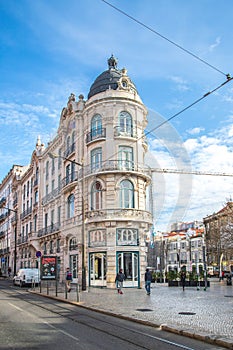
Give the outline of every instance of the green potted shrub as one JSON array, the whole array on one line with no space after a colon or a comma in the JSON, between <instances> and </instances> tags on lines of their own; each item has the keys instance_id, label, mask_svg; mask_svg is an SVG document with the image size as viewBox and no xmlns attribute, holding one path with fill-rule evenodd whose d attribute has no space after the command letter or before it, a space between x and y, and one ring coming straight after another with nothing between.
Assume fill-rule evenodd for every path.
<instances>
[{"instance_id":1,"label":"green potted shrub","mask_svg":"<svg viewBox=\"0 0 233 350\"><path fill-rule=\"evenodd\" d=\"M167 276L168 282L168 286L178 286L178 282L177 278L178 274L177 276L177 271L173 270L169 270L171 271L168 271Z\"/></svg>"}]
</instances>

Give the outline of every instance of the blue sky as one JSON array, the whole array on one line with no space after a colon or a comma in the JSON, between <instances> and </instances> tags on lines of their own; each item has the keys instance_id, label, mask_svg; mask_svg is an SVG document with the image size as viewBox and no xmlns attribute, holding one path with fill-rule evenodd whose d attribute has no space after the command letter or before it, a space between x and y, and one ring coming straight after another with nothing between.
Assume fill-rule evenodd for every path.
<instances>
[{"instance_id":1,"label":"blue sky","mask_svg":"<svg viewBox=\"0 0 233 350\"><path fill-rule=\"evenodd\" d=\"M134 82L143 101L149 110L147 131L155 129L149 136L150 152L147 157L148 164L157 168L169 168L198 170L204 172L225 172L232 173L233 115L233 80L220 89L158 129L159 123L171 117L224 82L228 73L233 76L232 58L233 54L233 26L232 22L233 4L231 0L220 1L214 0L137 0L131 1L109 0L109 2L164 36L198 56L216 68L211 68L117 11L100 0L52 0L48 1L42 0L0 0L0 139L0 181L4 178L14 163L24 165L29 163L39 134L45 144L55 136L62 108L66 105L70 93L81 94L86 98L90 87L97 76L107 69L107 60L112 53L118 58L118 68L127 68L128 74ZM165 231L171 222L198 220L219 210L232 195L233 177L198 176L194 175L154 174L154 217L156 229Z\"/></svg>"}]
</instances>

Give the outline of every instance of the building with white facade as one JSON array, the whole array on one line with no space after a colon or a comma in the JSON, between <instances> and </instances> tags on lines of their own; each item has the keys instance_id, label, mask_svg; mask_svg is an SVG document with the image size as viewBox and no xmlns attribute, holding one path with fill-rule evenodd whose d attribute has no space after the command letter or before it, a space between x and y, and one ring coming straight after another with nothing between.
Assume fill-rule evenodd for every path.
<instances>
[{"instance_id":1,"label":"building with white facade","mask_svg":"<svg viewBox=\"0 0 233 350\"><path fill-rule=\"evenodd\" d=\"M87 100L80 94L77 100L74 94L70 95L67 105L62 111L56 137L45 148L39 138L29 167L21 176L19 182L15 182L15 196L17 200L14 207L18 214L17 229L17 250L15 255L17 268L38 266L36 255L39 251L42 256L56 256L58 280L63 281L67 266L71 268L74 282L78 282L84 290L87 286L94 287L114 287L115 275L121 267L126 275L125 287L142 287L144 280L144 275L147 264L147 250L145 238L152 225L152 216L150 209L146 207L148 190L151 182L150 169L146 166L144 161L147 150L147 143L144 131L147 124L147 111L137 91L126 70L117 68L117 61L112 55L108 61L108 69L98 76L90 88Z\"/></svg>"}]
</instances>

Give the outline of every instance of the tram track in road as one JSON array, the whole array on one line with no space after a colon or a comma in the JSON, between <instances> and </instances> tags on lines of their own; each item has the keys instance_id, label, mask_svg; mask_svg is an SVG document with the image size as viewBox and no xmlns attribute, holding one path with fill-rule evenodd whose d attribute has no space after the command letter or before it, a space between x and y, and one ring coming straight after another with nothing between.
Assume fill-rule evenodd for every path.
<instances>
[{"instance_id":1,"label":"tram track in road","mask_svg":"<svg viewBox=\"0 0 233 350\"><path fill-rule=\"evenodd\" d=\"M84 309L76 305L61 304L61 302L56 300L51 301L51 299L47 300L44 297L28 293L27 290L18 290L12 286L11 289L0 289L3 293L14 298L18 298L38 308L39 308L63 318L68 319L76 323L109 336L114 337L134 346L138 349L145 349L150 350L155 349L155 343L160 343L158 349L179 349L190 350L205 349L202 347L195 348L188 346L188 339L180 336L175 336L165 332L161 332L159 328L140 325L135 323L132 327L129 321L116 319L113 321L113 316L104 315L96 311ZM159 332L163 333L164 337L156 335L155 332ZM170 340L175 337L181 341Z\"/></svg>"}]
</instances>

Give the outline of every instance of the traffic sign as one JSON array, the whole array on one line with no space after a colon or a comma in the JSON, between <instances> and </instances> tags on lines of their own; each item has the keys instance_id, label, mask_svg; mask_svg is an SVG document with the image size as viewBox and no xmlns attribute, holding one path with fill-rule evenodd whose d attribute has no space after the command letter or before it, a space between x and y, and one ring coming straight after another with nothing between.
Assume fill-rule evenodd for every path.
<instances>
[{"instance_id":1,"label":"traffic sign","mask_svg":"<svg viewBox=\"0 0 233 350\"><path fill-rule=\"evenodd\" d=\"M37 251L36 253L36 257L39 258L41 257L41 251Z\"/></svg>"}]
</instances>

